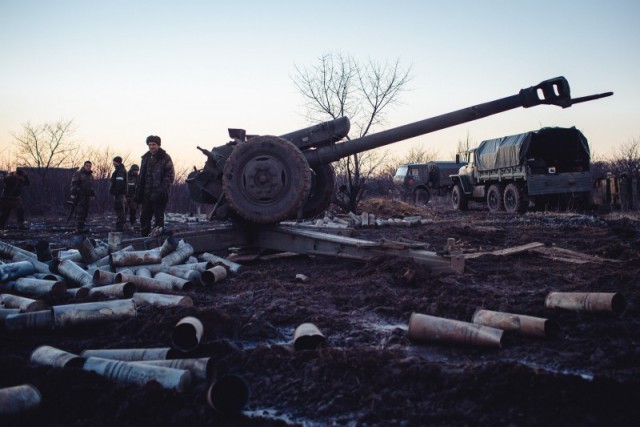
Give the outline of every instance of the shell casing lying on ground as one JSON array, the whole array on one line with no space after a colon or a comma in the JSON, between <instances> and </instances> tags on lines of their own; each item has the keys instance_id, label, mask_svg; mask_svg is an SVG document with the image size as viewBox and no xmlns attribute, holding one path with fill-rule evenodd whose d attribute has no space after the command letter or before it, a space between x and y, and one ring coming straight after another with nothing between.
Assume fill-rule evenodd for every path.
<instances>
[{"instance_id":1,"label":"shell casing lying on ground","mask_svg":"<svg viewBox=\"0 0 640 427\"><path fill-rule=\"evenodd\" d=\"M325 341L325 337L314 323L302 323L295 329L293 342L295 350L313 350L323 345Z\"/></svg>"},{"instance_id":2,"label":"shell casing lying on ground","mask_svg":"<svg viewBox=\"0 0 640 427\"><path fill-rule=\"evenodd\" d=\"M174 290L173 286L171 282L164 281L153 278L143 277L131 274L127 274L117 273L116 281L120 283L121 282L130 282L136 284L136 289L140 291L163 292L169 292Z\"/></svg>"},{"instance_id":3,"label":"shell casing lying on ground","mask_svg":"<svg viewBox=\"0 0 640 427\"><path fill-rule=\"evenodd\" d=\"M190 371L194 377L203 380L207 380L213 378L215 375L215 368L213 359L209 357L204 358L172 359L135 361L129 362L133 364L144 364L167 367L178 369L182 369Z\"/></svg>"},{"instance_id":4,"label":"shell casing lying on ground","mask_svg":"<svg viewBox=\"0 0 640 427\"><path fill-rule=\"evenodd\" d=\"M219 282L223 280L227 277L227 270L224 266L220 265L216 265L201 273L200 281L204 285L211 285Z\"/></svg>"},{"instance_id":5,"label":"shell casing lying on ground","mask_svg":"<svg viewBox=\"0 0 640 427\"><path fill-rule=\"evenodd\" d=\"M175 251L178 247L179 243L178 239L172 236L169 236L163 243L160 247L159 252L160 250L160 257L164 257Z\"/></svg>"},{"instance_id":6,"label":"shell casing lying on ground","mask_svg":"<svg viewBox=\"0 0 640 427\"><path fill-rule=\"evenodd\" d=\"M57 367L61 368L68 367L81 367L84 363L84 358L80 356L51 346L44 345L37 348L31 353L30 359L31 365Z\"/></svg>"},{"instance_id":7,"label":"shell casing lying on ground","mask_svg":"<svg viewBox=\"0 0 640 427\"><path fill-rule=\"evenodd\" d=\"M194 252L193 246L187 243L180 246L174 251L167 255L162 258L162 263L168 266L171 266L182 263L190 257Z\"/></svg>"},{"instance_id":8,"label":"shell casing lying on ground","mask_svg":"<svg viewBox=\"0 0 640 427\"><path fill-rule=\"evenodd\" d=\"M6 281L22 277L31 275L36 272L34 264L28 261L18 261L11 263L0 265L0 281Z\"/></svg>"},{"instance_id":9,"label":"shell casing lying on ground","mask_svg":"<svg viewBox=\"0 0 640 427\"><path fill-rule=\"evenodd\" d=\"M54 260L54 267L57 272L71 282L80 286L92 287L94 284L92 275L78 265L78 264L71 260L68 259L58 260L59 261Z\"/></svg>"},{"instance_id":10,"label":"shell casing lying on ground","mask_svg":"<svg viewBox=\"0 0 640 427\"><path fill-rule=\"evenodd\" d=\"M209 268L208 264L210 264L206 261L202 261L204 262L200 262L181 264L176 264L169 268L177 268L187 270L195 270L200 272L204 271L208 268Z\"/></svg>"},{"instance_id":11,"label":"shell casing lying on ground","mask_svg":"<svg viewBox=\"0 0 640 427\"><path fill-rule=\"evenodd\" d=\"M37 259L42 262L50 262L53 258L49 241L39 240L35 246Z\"/></svg>"},{"instance_id":12,"label":"shell casing lying on ground","mask_svg":"<svg viewBox=\"0 0 640 427\"><path fill-rule=\"evenodd\" d=\"M136 291L136 285L130 282L124 282L108 285L99 286L89 289L89 295L102 295L110 297L119 298L132 298Z\"/></svg>"},{"instance_id":13,"label":"shell casing lying on ground","mask_svg":"<svg viewBox=\"0 0 640 427\"><path fill-rule=\"evenodd\" d=\"M52 330L54 325L52 312L50 309L44 310L24 313L20 313L7 316L4 320L4 326L7 331L34 330Z\"/></svg>"},{"instance_id":14,"label":"shell casing lying on ground","mask_svg":"<svg viewBox=\"0 0 640 427\"><path fill-rule=\"evenodd\" d=\"M119 360L104 359L96 357L88 357L83 366L83 370L94 372L98 374L118 381L143 385L151 381L156 381L163 387L169 389L173 389L180 392L187 390L191 384L192 378L192 373L186 370L143 364L134 364Z\"/></svg>"},{"instance_id":15,"label":"shell casing lying on ground","mask_svg":"<svg viewBox=\"0 0 640 427\"><path fill-rule=\"evenodd\" d=\"M28 312L39 311L44 310L48 308L47 304L44 301L27 298L10 294L0 294L0 301L4 306L6 308L14 308L18 309L22 312Z\"/></svg>"},{"instance_id":16,"label":"shell casing lying on ground","mask_svg":"<svg viewBox=\"0 0 640 427\"><path fill-rule=\"evenodd\" d=\"M114 360L131 361L154 360L164 360L170 357L172 353L172 349L168 347L164 348L143 348L111 349L90 349L84 350L80 355L85 358L95 357Z\"/></svg>"},{"instance_id":17,"label":"shell casing lying on ground","mask_svg":"<svg viewBox=\"0 0 640 427\"><path fill-rule=\"evenodd\" d=\"M22 253L16 253L12 258L12 260L17 262L22 261L26 261L31 263L37 273L50 273L50 269L48 264L44 262L38 260L25 255Z\"/></svg>"},{"instance_id":18,"label":"shell casing lying on ground","mask_svg":"<svg viewBox=\"0 0 640 427\"><path fill-rule=\"evenodd\" d=\"M17 308L0 308L0 320L4 320L7 316L20 313L20 310Z\"/></svg>"},{"instance_id":19,"label":"shell casing lying on ground","mask_svg":"<svg viewBox=\"0 0 640 427\"><path fill-rule=\"evenodd\" d=\"M133 296L133 299L137 306L149 305L158 307L181 306L193 306L193 301L189 296L173 295L169 295L153 293L136 292Z\"/></svg>"},{"instance_id":20,"label":"shell casing lying on ground","mask_svg":"<svg viewBox=\"0 0 640 427\"><path fill-rule=\"evenodd\" d=\"M207 391L207 403L215 410L224 414L231 414L240 412L248 402L250 397L250 388L244 379L237 375L225 375L213 382Z\"/></svg>"},{"instance_id":21,"label":"shell casing lying on ground","mask_svg":"<svg viewBox=\"0 0 640 427\"><path fill-rule=\"evenodd\" d=\"M242 265L210 253L205 252L200 255L199 258L205 261L213 263L209 268L218 263L225 265L231 272L236 273L240 272L242 268Z\"/></svg>"},{"instance_id":22,"label":"shell casing lying on ground","mask_svg":"<svg viewBox=\"0 0 640 427\"><path fill-rule=\"evenodd\" d=\"M101 257L96 250L90 239L86 236L80 243L77 248L81 255L82 260L85 264L89 264L95 261Z\"/></svg>"},{"instance_id":23,"label":"shell casing lying on ground","mask_svg":"<svg viewBox=\"0 0 640 427\"><path fill-rule=\"evenodd\" d=\"M27 278L23 277L16 280L14 287L16 292L35 296L42 296L50 294L64 294L66 291L66 286L63 281L38 279L34 278Z\"/></svg>"},{"instance_id":24,"label":"shell casing lying on ground","mask_svg":"<svg viewBox=\"0 0 640 427\"><path fill-rule=\"evenodd\" d=\"M36 409L41 403L42 397L38 389L34 386L30 384L21 385L10 387L0 389L0 415L12 415L21 414Z\"/></svg>"},{"instance_id":25,"label":"shell casing lying on ground","mask_svg":"<svg viewBox=\"0 0 640 427\"><path fill-rule=\"evenodd\" d=\"M0 241L0 256L5 258L12 259L17 253L21 253L26 256L33 259L37 259L37 255L25 250L18 247L2 241Z\"/></svg>"},{"instance_id":26,"label":"shell casing lying on ground","mask_svg":"<svg viewBox=\"0 0 640 427\"><path fill-rule=\"evenodd\" d=\"M93 282L97 284L106 285L112 284L116 283L117 274L113 272L102 270L95 270L93 277Z\"/></svg>"},{"instance_id":27,"label":"shell casing lying on ground","mask_svg":"<svg viewBox=\"0 0 640 427\"><path fill-rule=\"evenodd\" d=\"M198 319L192 316L188 316L181 319L174 328L172 334L172 343L175 348L183 352L188 352L197 348L203 335L204 329L202 322Z\"/></svg>"},{"instance_id":28,"label":"shell casing lying on ground","mask_svg":"<svg viewBox=\"0 0 640 427\"><path fill-rule=\"evenodd\" d=\"M507 331L515 331L525 335L543 337L554 336L557 332L558 328L556 323L548 319L518 314L500 312L488 310L478 310L473 314L472 323L500 329Z\"/></svg>"},{"instance_id":29,"label":"shell casing lying on ground","mask_svg":"<svg viewBox=\"0 0 640 427\"><path fill-rule=\"evenodd\" d=\"M408 332L409 338L414 341L423 341L446 342L491 347L501 347L501 341L503 333L501 329L478 325L466 322L416 313L412 313L409 321Z\"/></svg>"},{"instance_id":30,"label":"shell casing lying on ground","mask_svg":"<svg viewBox=\"0 0 640 427\"><path fill-rule=\"evenodd\" d=\"M186 292L190 291L194 288L194 284L190 281L173 275L161 272L155 274L154 279L166 282L171 284L173 289L179 291L186 291Z\"/></svg>"},{"instance_id":31,"label":"shell casing lying on ground","mask_svg":"<svg viewBox=\"0 0 640 427\"><path fill-rule=\"evenodd\" d=\"M184 269L173 266L167 268L166 273L186 280L193 283L197 283L200 282L201 272L194 269Z\"/></svg>"},{"instance_id":32,"label":"shell casing lying on ground","mask_svg":"<svg viewBox=\"0 0 640 427\"><path fill-rule=\"evenodd\" d=\"M626 302L622 294L616 293L593 293L571 292L550 292L545 299L545 307L550 308L560 308L577 311L598 312L610 312L617 316L621 314L624 310L626 306Z\"/></svg>"},{"instance_id":33,"label":"shell casing lying on ground","mask_svg":"<svg viewBox=\"0 0 640 427\"><path fill-rule=\"evenodd\" d=\"M120 251L110 254L111 260L111 265L114 267L125 267L149 264L158 264L162 261L159 250L154 249L143 251Z\"/></svg>"},{"instance_id":34,"label":"shell casing lying on ground","mask_svg":"<svg viewBox=\"0 0 640 427\"><path fill-rule=\"evenodd\" d=\"M54 324L57 329L80 324L90 324L130 318L135 317L137 313L133 299L128 299L124 300L116 300L53 306Z\"/></svg>"},{"instance_id":35,"label":"shell casing lying on ground","mask_svg":"<svg viewBox=\"0 0 640 427\"><path fill-rule=\"evenodd\" d=\"M74 298L86 298L89 294L89 292L90 288L84 287L80 287L78 288L71 288L66 290L66 294L71 297Z\"/></svg>"}]
</instances>

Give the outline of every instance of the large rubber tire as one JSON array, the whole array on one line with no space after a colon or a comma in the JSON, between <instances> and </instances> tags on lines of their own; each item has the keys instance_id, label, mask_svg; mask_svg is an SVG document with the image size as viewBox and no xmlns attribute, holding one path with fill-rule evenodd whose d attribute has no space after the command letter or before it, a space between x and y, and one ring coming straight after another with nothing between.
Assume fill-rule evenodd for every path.
<instances>
[{"instance_id":1,"label":"large rubber tire","mask_svg":"<svg viewBox=\"0 0 640 427\"><path fill-rule=\"evenodd\" d=\"M493 213L500 212L505 210L504 203L503 186L499 184L490 185L487 195L486 199L489 210Z\"/></svg>"},{"instance_id":2,"label":"large rubber tire","mask_svg":"<svg viewBox=\"0 0 640 427\"><path fill-rule=\"evenodd\" d=\"M427 189L423 188L419 188L414 191L413 198L414 204L417 206L423 206L427 205L431 198L431 192Z\"/></svg>"},{"instance_id":3,"label":"large rubber tire","mask_svg":"<svg viewBox=\"0 0 640 427\"><path fill-rule=\"evenodd\" d=\"M335 193L336 181L335 172L333 166L329 164L325 164L312 168L312 183L309 197L303 206L303 218L312 218L326 211L330 205Z\"/></svg>"},{"instance_id":4,"label":"large rubber tire","mask_svg":"<svg viewBox=\"0 0 640 427\"><path fill-rule=\"evenodd\" d=\"M462 188L460 184L455 184L452 191L452 204L454 209L458 210L463 211L468 209L468 199Z\"/></svg>"},{"instance_id":5,"label":"large rubber tire","mask_svg":"<svg viewBox=\"0 0 640 427\"><path fill-rule=\"evenodd\" d=\"M256 223L275 223L286 219L295 218L308 198L311 184L311 170L302 152L291 142L275 136L260 136L237 145L225 163L223 175L223 190L230 207L241 217Z\"/></svg>"},{"instance_id":6,"label":"large rubber tire","mask_svg":"<svg viewBox=\"0 0 640 427\"><path fill-rule=\"evenodd\" d=\"M504 206L507 213L515 214L516 213L525 213L528 208L528 200L525 195L521 187L514 183L510 183L505 187L504 194Z\"/></svg>"}]
</instances>

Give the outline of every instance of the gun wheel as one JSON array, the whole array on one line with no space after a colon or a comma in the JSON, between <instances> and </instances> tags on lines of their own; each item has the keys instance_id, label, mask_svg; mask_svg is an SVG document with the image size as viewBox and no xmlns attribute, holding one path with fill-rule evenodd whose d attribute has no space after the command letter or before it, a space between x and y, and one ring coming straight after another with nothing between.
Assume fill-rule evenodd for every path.
<instances>
[{"instance_id":1,"label":"gun wheel","mask_svg":"<svg viewBox=\"0 0 640 427\"><path fill-rule=\"evenodd\" d=\"M312 168L312 183L309 197L303 207L303 218L311 218L326 211L330 205L335 192L336 181L335 172L333 166L329 164L325 164Z\"/></svg>"},{"instance_id":2,"label":"gun wheel","mask_svg":"<svg viewBox=\"0 0 640 427\"><path fill-rule=\"evenodd\" d=\"M230 206L239 216L252 222L261 223L273 223L297 216L308 197L311 185L311 170L302 152L293 144L286 140L273 136L258 136L245 143L238 144L225 163L223 177L223 191Z\"/></svg>"}]
</instances>

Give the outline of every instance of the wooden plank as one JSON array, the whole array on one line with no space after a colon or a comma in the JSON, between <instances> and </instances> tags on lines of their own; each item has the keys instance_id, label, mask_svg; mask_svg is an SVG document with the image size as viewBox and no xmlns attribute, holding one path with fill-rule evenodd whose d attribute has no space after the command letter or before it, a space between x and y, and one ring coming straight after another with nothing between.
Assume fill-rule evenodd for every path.
<instances>
[{"instance_id":1,"label":"wooden plank","mask_svg":"<svg viewBox=\"0 0 640 427\"><path fill-rule=\"evenodd\" d=\"M523 252L544 246L544 243L535 242L531 243L498 250L487 252L473 253L465 254L464 256L466 259L475 258L485 255L500 255L498 256L510 255Z\"/></svg>"}]
</instances>

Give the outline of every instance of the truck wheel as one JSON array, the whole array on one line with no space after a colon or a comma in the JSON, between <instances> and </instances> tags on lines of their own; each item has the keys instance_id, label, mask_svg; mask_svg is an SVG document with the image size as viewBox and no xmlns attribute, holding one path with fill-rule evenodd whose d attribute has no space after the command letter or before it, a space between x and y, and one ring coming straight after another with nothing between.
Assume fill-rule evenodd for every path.
<instances>
[{"instance_id":1,"label":"truck wheel","mask_svg":"<svg viewBox=\"0 0 640 427\"><path fill-rule=\"evenodd\" d=\"M487 203L489 210L493 213L503 211L505 211L503 190L503 186L498 184L490 185L487 195Z\"/></svg>"},{"instance_id":2,"label":"truck wheel","mask_svg":"<svg viewBox=\"0 0 640 427\"><path fill-rule=\"evenodd\" d=\"M422 206L426 205L429 201L431 197L431 194L429 190L422 188L418 189L416 189L414 193L414 204L417 206Z\"/></svg>"},{"instance_id":3,"label":"truck wheel","mask_svg":"<svg viewBox=\"0 0 640 427\"><path fill-rule=\"evenodd\" d=\"M507 212L512 214L517 213L523 213L527 211L528 207L528 201L522 190L518 185L514 183L509 183L506 187L504 191L504 207Z\"/></svg>"},{"instance_id":4,"label":"truck wheel","mask_svg":"<svg viewBox=\"0 0 640 427\"><path fill-rule=\"evenodd\" d=\"M230 207L241 217L256 223L273 223L295 217L301 210L309 195L311 184L311 170L302 152L291 142L275 136L259 136L236 146L225 163L223 177L223 190Z\"/></svg>"},{"instance_id":5,"label":"truck wheel","mask_svg":"<svg viewBox=\"0 0 640 427\"><path fill-rule=\"evenodd\" d=\"M461 210L462 211L467 210L468 206L468 200L466 194L464 193L460 184L456 184L453 189L452 194L452 200L453 208L457 210Z\"/></svg>"},{"instance_id":6,"label":"truck wheel","mask_svg":"<svg viewBox=\"0 0 640 427\"><path fill-rule=\"evenodd\" d=\"M334 168L331 164L324 164L319 166L312 168L312 183L309 197L303 206L303 218L311 218L326 211L330 204L335 194L336 180Z\"/></svg>"}]
</instances>

